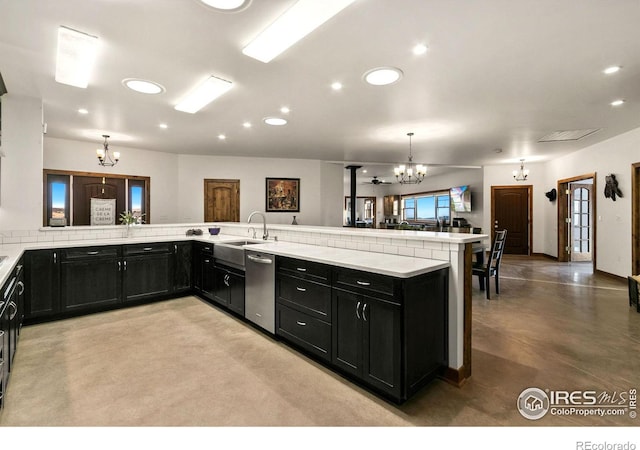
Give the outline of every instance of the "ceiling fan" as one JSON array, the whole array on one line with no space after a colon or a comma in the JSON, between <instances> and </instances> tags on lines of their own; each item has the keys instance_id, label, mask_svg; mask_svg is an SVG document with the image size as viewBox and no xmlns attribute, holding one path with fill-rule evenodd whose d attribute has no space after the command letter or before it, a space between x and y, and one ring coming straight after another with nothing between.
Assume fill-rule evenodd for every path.
<instances>
[{"instance_id":1,"label":"ceiling fan","mask_svg":"<svg viewBox=\"0 0 640 450\"><path fill-rule=\"evenodd\" d=\"M375 185L386 184L391 184L393 183L389 182L378 179L378 176L373 176L371 180L367 182L363 183L364 184L371 184Z\"/></svg>"}]
</instances>

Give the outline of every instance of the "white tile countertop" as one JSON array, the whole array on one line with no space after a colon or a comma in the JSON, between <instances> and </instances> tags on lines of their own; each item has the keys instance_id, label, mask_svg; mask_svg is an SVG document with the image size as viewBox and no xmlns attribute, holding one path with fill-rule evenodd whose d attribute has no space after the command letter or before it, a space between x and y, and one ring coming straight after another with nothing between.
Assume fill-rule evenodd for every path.
<instances>
[{"instance_id":1,"label":"white tile countertop","mask_svg":"<svg viewBox=\"0 0 640 450\"><path fill-rule=\"evenodd\" d=\"M264 241L265 243L244 246L244 248L255 250L270 254L308 260L321 263L397 277L406 278L447 267L449 263L444 261L385 254L363 251L287 242ZM244 240L241 236L226 235L210 236L205 234L201 236L178 237L174 236L159 236L69 241L56 241L16 244L9 244L0 246L0 255L7 257L0 267L0 286L6 281L17 262L26 250L50 249L63 248L120 245L159 242L170 242L188 240L195 240L204 242L219 243Z\"/></svg>"}]
</instances>

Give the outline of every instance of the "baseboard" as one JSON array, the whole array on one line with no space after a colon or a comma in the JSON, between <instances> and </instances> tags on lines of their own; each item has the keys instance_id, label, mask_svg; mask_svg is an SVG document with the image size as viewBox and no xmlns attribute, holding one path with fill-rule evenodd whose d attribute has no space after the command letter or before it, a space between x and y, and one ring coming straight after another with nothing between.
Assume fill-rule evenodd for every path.
<instances>
[{"instance_id":1,"label":"baseboard","mask_svg":"<svg viewBox=\"0 0 640 450\"><path fill-rule=\"evenodd\" d=\"M554 261L558 261L558 258L555 256L549 255L545 253L532 253L531 256L541 257L554 260Z\"/></svg>"},{"instance_id":2,"label":"baseboard","mask_svg":"<svg viewBox=\"0 0 640 450\"><path fill-rule=\"evenodd\" d=\"M465 384L468 379L464 374L467 372L464 366L463 366L458 369L454 369L450 367L445 368L443 372L439 377L445 381L457 387L461 387Z\"/></svg>"},{"instance_id":3,"label":"baseboard","mask_svg":"<svg viewBox=\"0 0 640 450\"><path fill-rule=\"evenodd\" d=\"M627 281L627 277L625 277L606 272L595 268L594 273L613 279L615 279L621 281Z\"/></svg>"}]
</instances>

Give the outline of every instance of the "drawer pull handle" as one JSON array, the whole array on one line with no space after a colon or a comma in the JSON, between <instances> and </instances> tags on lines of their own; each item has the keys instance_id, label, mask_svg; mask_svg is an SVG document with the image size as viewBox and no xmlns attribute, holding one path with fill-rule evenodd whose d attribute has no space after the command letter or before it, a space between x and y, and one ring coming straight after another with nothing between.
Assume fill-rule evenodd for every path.
<instances>
[{"instance_id":1,"label":"drawer pull handle","mask_svg":"<svg viewBox=\"0 0 640 450\"><path fill-rule=\"evenodd\" d=\"M258 317L262 317L262 315L258 313L254 314Z\"/></svg>"},{"instance_id":2,"label":"drawer pull handle","mask_svg":"<svg viewBox=\"0 0 640 450\"><path fill-rule=\"evenodd\" d=\"M153 250L153 248L151 247L147 247L143 248L143 252L144 250L145 252Z\"/></svg>"},{"instance_id":3,"label":"drawer pull handle","mask_svg":"<svg viewBox=\"0 0 640 450\"><path fill-rule=\"evenodd\" d=\"M306 322L296 321L297 325L302 326L306 326Z\"/></svg>"},{"instance_id":4,"label":"drawer pull handle","mask_svg":"<svg viewBox=\"0 0 640 450\"><path fill-rule=\"evenodd\" d=\"M306 289L301 287L296 287L297 290L301 292L306 292Z\"/></svg>"},{"instance_id":5,"label":"drawer pull handle","mask_svg":"<svg viewBox=\"0 0 640 450\"><path fill-rule=\"evenodd\" d=\"M298 271L302 272L306 272L308 270L305 268L298 267L297 270Z\"/></svg>"},{"instance_id":6,"label":"drawer pull handle","mask_svg":"<svg viewBox=\"0 0 640 450\"><path fill-rule=\"evenodd\" d=\"M359 312L359 310L361 302L359 301L358 300L356 307L356 315L359 320L361 318Z\"/></svg>"},{"instance_id":7,"label":"drawer pull handle","mask_svg":"<svg viewBox=\"0 0 640 450\"><path fill-rule=\"evenodd\" d=\"M204 247L203 250L205 251L209 251L212 249L209 247Z\"/></svg>"},{"instance_id":8,"label":"drawer pull handle","mask_svg":"<svg viewBox=\"0 0 640 450\"><path fill-rule=\"evenodd\" d=\"M356 282L358 285L365 286L370 286L371 283L369 282L357 280Z\"/></svg>"},{"instance_id":9,"label":"drawer pull handle","mask_svg":"<svg viewBox=\"0 0 640 450\"><path fill-rule=\"evenodd\" d=\"M206 263L210 263L210 260L209 259L205 259L204 262Z\"/></svg>"},{"instance_id":10,"label":"drawer pull handle","mask_svg":"<svg viewBox=\"0 0 640 450\"><path fill-rule=\"evenodd\" d=\"M85 254L93 256L94 255L98 255L99 253L99 251L92 251L88 252Z\"/></svg>"}]
</instances>

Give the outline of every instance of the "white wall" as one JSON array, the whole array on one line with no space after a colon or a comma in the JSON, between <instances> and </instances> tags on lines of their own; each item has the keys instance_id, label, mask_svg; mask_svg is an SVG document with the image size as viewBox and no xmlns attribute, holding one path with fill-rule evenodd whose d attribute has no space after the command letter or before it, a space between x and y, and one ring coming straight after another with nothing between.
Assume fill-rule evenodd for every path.
<instances>
[{"instance_id":1,"label":"white wall","mask_svg":"<svg viewBox=\"0 0 640 450\"><path fill-rule=\"evenodd\" d=\"M549 188L554 187L558 180L596 172L596 189L595 196L597 208L596 256L596 269L623 277L631 274L632 264L632 205L631 164L640 162L640 127L628 132L552 161L545 166ZM557 257L557 229L556 208L551 211L547 211L542 226L549 231L544 238L543 252ZM613 201L604 197L605 176L614 173L624 196Z\"/></svg>"},{"instance_id":2,"label":"white wall","mask_svg":"<svg viewBox=\"0 0 640 450\"><path fill-rule=\"evenodd\" d=\"M157 224L177 223L179 219L178 210L178 156L174 154L157 152L146 150L123 147L110 142L109 147L111 151L118 151L122 154L119 163L113 167L103 167L98 164L95 149L103 147L101 138L94 143L46 137L44 141L44 168L49 169L81 171L110 174L145 176L151 177L150 204L150 223Z\"/></svg>"},{"instance_id":3,"label":"white wall","mask_svg":"<svg viewBox=\"0 0 640 450\"><path fill-rule=\"evenodd\" d=\"M6 94L2 98L2 150L1 177L0 230L15 230L34 229L42 224L42 162L43 158L42 145L42 100Z\"/></svg>"},{"instance_id":4,"label":"white wall","mask_svg":"<svg viewBox=\"0 0 640 450\"><path fill-rule=\"evenodd\" d=\"M300 212L292 213L267 213L267 222L274 224L291 224L294 214L299 225L318 225L341 226L341 208L341 192L337 189L326 188L320 183L338 179L342 183L342 168L337 176L337 169L317 160L231 157L215 156L179 155L179 222L202 222L204 218L204 179L240 179L240 220L244 222L253 210L265 212L265 177L300 178Z\"/></svg>"},{"instance_id":5,"label":"white wall","mask_svg":"<svg viewBox=\"0 0 640 450\"><path fill-rule=\"evenodd\" d=\"M555 210L556 203L550 203L544 194L552 188L556 186L555 182L549 181L547 164L541 163L527 164L525 161L525 168L530 170L528 179L522 183L514 180L512 172L518 168L520 164L487 166L483 167L484 177L484 203L487 207L484 215L482 228L489 235L491 231L491 186L516 186L531 185L533 202L532 214L533 220L532 227L533 253L547 253L544 243L549 232L545 221L548 214Z\"/></svg>"}]
</instances>

